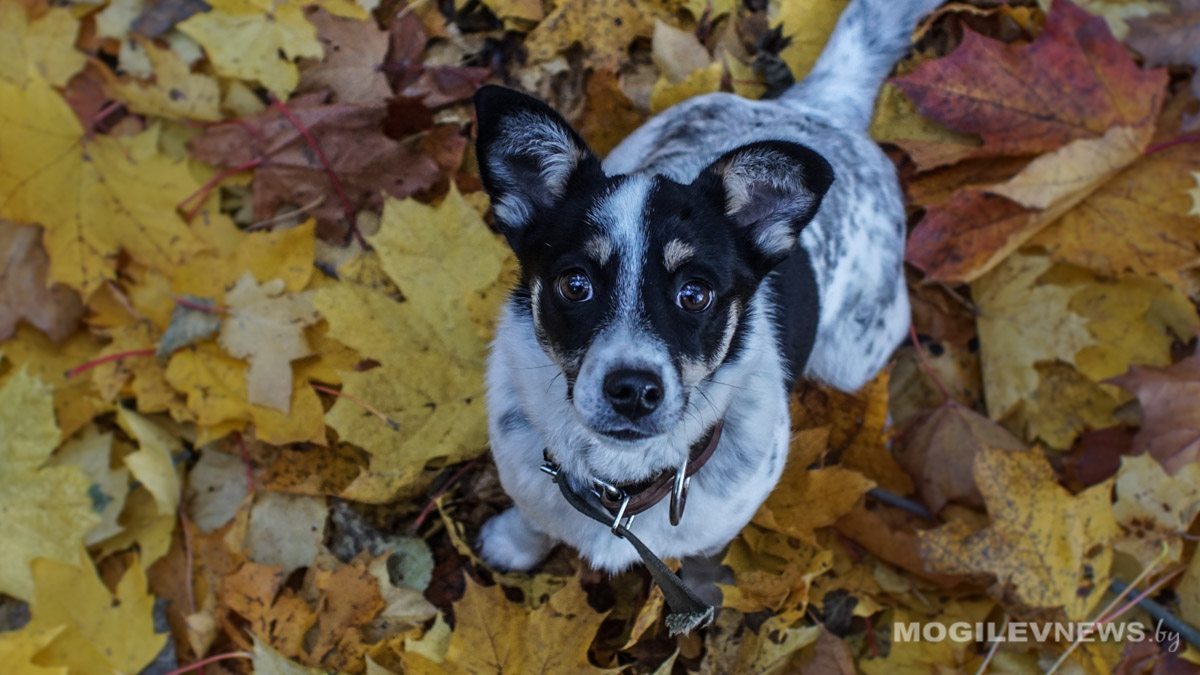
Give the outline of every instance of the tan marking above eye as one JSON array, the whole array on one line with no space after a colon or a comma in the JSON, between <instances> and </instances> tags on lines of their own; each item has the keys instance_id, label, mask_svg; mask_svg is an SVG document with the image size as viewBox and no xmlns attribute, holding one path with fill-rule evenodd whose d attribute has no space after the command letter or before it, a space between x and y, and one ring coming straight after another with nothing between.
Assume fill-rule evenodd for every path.
<instances>
[{"instance_id":1,"label":"tan marking above eye","mask_svg":"<svg viewBox=\"0 0 1200 675\"><path fill-rule=\"evenodd\" d=\"M598 265L602 267L606 265L613 252L613 246L611 240L607 237L603 235L596 235L586 243L583 250L584 254L596 261Z\"/></svg>"},{"instance_id":2,"label":"tan marking above eye","mask_svg":"<svg viewBox=\"0 0 1200 675\"><path fill-rule=\"evenodd\" d=\"M664 246L663 257L664 265L668 272L673 272L679 268L694 257L695 251L692 246L678 239L673 239Z\"/></svg>"}]
</instances>

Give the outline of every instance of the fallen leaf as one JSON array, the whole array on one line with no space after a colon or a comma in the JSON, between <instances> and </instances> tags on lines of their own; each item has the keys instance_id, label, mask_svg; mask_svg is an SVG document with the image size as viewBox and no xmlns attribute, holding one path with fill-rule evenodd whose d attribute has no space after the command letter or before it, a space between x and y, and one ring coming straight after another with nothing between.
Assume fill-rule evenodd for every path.
<instances>
[{"instance_id":1,"label":"fallen leaf","mask_svg":"<svg viewBox=\"0 0 1200 675\"><path fill-rule=\"evenodd\" d=\"M1038 389L1040 378L1036 363L1056 360L1070 365L1095 383L1123 372L1130 363L1168 364L1172 340L1196 331L1200 323L1187 300L1160 281L1129 275L1114 281L1101 280L1081 269L1055 265L1045 256L1015 254L972 286L980 314L978 325L988 416L997 421L1011 415L1022 400L1030 399Z\"/></svg>"},{"instance_id":2,"label":"fallen leaf","mask_svg":"<svg viewBox=\"0 0 1200 675\"><path fill-rule=\"evenodd\" d=\"M200 458L188 473L184 496L188 517L193 525L203 533L210 533L228 524L234 517L249 488L245 465L239 457L219 451L210 445L199 449Z\"/></svg>"},{"instance_id":3,"label":"fallen leaf","mask_svg":"<svg viewBox=\"0 0 1200 675\"><path fill-rule=\"evenodd\" d=\"M783 1L770 3L768 14L773 18L772 27L780 27L783 36L791 41L780 53L796 80L800 81L808 74L832 32L838 18L848 4L847 0L805 0L801 1Z\"/></svg>"},{"instance_id":4,"label":"fallen leaf","mask_svg":"<svg viewBox=\"0 0 1200 675\"><path fill-rule=\"evenodd\" d=\"M990 524L987 529L974 533L959 521L953 521L937 529L921 533L921 554L931 571L954 574L989 574L995 577L992 596L1029 608L1062 608L1069 620L1083 620L1105 593L1113 552L1108 546L1120 532L1109 506L1113 484L1107 481L1073 496L1059 485L1050 466L1039 451L1017 452L987 448L975 458L975 477L988 509Z\"/></svg>"},{"instance_id":5,"label":"fallen leaf","mask_svg":"<svg viewBox=\"0 0 1200 675\"><path fill-rule=\"evenodd\" d=\"M386 195L401 198L429 188L458 168L466 142L455 125L446 125L397 141L383 136L383 122L387 115L387 107L366 107L349 104L322 104L323 95L309 94L288 103L289 112L305 127L324 154L340 184L352 211L380 209ZM214 126L188 143L196 159L231 169L255 161L263 161L254 173L253 202L255 217L266 219L283 207L308 206L308 213L325 223L334 224L345 221L345 206L325 167L292 122L275 107L235 123Z\"/></svg>"},{"instance_id":6,"label":"fallen leaf","mask_svg":"<svg viewBox=\"0 0 1200 675\"><path fill-rule=\"evenodd\" d=\"M312 354L302 329L320 320L312 304L312 292L283 295L284 283L280 278L259 285L250 272L246 272L226 297L230 312L222 326L219 343L230 355L250 361L246 376L247 401L288 413L293 386L293 375L291 362Z\"/></svg>"},{"instance_id":7,"label":"fallen leaf","mask_svg":"<svg viewBox=\"0 0 1200 675\"><path fill-rule=\"evenodd\" d=\"M39 656L39 662L49 665L64 666L81 675L110 675L114 672L138 673L154 659L166 642L167 635L154 632L154 596L149 593L143 568L136 561L124 573L111 594L98 575L90 560L84 554L76 565L44 558L31 563L36 592L31 604L32 613L31 628L51 630L67 626Z\"/></svg>"},{"instance_id":8,"label":"fallen leaf","mask_svg":"<svg viewBox=\"0 0 1200 675\"><path fill-rule=\"evenodd\" d=\"M60 342L74 332L81 316L83 307L78 294L61 284L50 284L48 280L49 259L42 243L41 231L38 227L16 225L8 221L0 219L0 293L0 342L12 336L19 321L23 320L38 328L54 342Z\"/></svg>"},{"instance_id":9,"label":"fallen leaf","mask_svg":"<svg viewBox=\"0 0 1200 675\"><path fill-rule=\"evenodd\" d=\"M832 554L812 541L806 542L782 533L751 526L744 529L730 545L720 564L733 569L734 578L732 585L718 584L722 594L721 606L748 613L769 610L776 612L802 607L808 602L810 586L815 578L827 572L832 564Z\"/></svg>"},{"instance_id":10,"label":"fallen leaf","mask_svg":"<svg viewBox=\"0 0 1200 675\"><path fill-rule=\"evenodd\" d=\"M456 624L446 656L447 664L462 672L523 673L527 672L594 673L601 671L589 664L587 653L591 640L606 615L588 607L586 595L576 582L553 594L537 610L527 611L507 601L500 586L482 587L467 576L465 596L455 605ZM568 634L574 637L568 641L561 638Z\"/></svg>"},{"instance_id":11,"label":"fallen leaf","mask_svg":"<svg viewBox=\"0 0 1200 675\"><path fill-rule=\"evenodd\" d=\"M0 375L0 386L23 368L30 374L49 384L53 390L54 412L62 438L69 437L99 414L112 408L97 393L90 378L84 377L64 378L63 374L73 368L96 358L101 346L85 332L76 333L61 344L54 344L44 335L32 327L19 325L14 337L4 342L1 349L12 364L16 364L7 375Z\"/></svg>"},{"instance_id":12,"label":"fallen leaf","mask_svg":"<svg viewBox=\"0 0 1200 675\"><path fill-rule=\"evenodd\" d=\"M325 535L325 524L329 510L323 497L294 496L271 492L260 493L251 510L245 547L251 560L261 565L281 566L284 577L297 569L309 566L317 554Z\"/></svg>"},{"instance_id":13,"label":"fallen leaf","mask_svg":"<svg viewBox=\"0 0 1200 675\"><path fill-rule=\"evenodd\" d=\"M342 438L372 454L371 473L349 487L345 496L368 501L389 501L395 493L422 489L418 483L426 463L441 457L446 464L462 461L479 453L487 439L483 410L482 373L488 330L469 321L468 307L474 297L482 297L490 318L504 297L492 287L507 282L502 275L511 253L483 223L477 211L454 188L437 208L411 201L387 202L380 231L370 240L389 279L402 288L406 298L402 304L378 291L348 284L319 288L314 303L330 324L330 336L383 365L364 372L343 372L343 392L372 405L400 425L398 431L381 419L363 414L361 407L341 397L327 414L327 422Z\"/></svg>"},{"instance_id":14,"label":"fallen leaf","mask_svg":"<svg viewBox=\"0 0 1200 675\"><path fill-rule=\"evenodd\" d=\"M1142 71L1109 32L1102 19L1090 15L1067 0L1055 2L1042 33L1029 45L1007 45L965 28L962 42L950 56L922 63L911 73L892 80L911 98L923 114L957 131L981 135L984 142L975 155L1008 155L1035 154L1053 150L1079 138L1101 138L1112 126L1152 127L1163 99L1166 78L1163 70Z\"/></svg>"},{"instance_id":15,"label":"fallen leaf","mask_svg":"<svg viewBox=\"0 0 1200 675\"><path fill-rule=\"evenodd\" d=\"M255 673L259 675L328 675L328 671L319 669L305 667L291 661L256 637L254 641L253 664Z\"/></svg>"},{"instance_id":16,"label":"fallen leaf","mask_svg":"<svg viewBox=\"0 0 1200 675\"><path fill-rule=\"evenodd\" d=\"M93 552L101 559L116 552L125 550L136 545L140 553L140 557L144 564L150 565L166 555L170 547L175 526L178 521L177 514L162 515L152 493L143 486L137 486L127 496L124 509L118 521L122 532L99 543L93 548Z\"/></svg>"},{"instance_id":17,"label":"fallen leaf","mask_svg":"<svg viewBox=\"0 0 1200 675\"><path fill-rule=\"evenodd\" d=\"M160 516L174 517L181 497L181 487L174 463L174 456L183 452L182 444L178 438L149 419L124 408L118 408L118 422L124 431L137 440L139 451L125 456L123 461L133 475L154 497Z\"/></svg>"},{"instance_id":18,"label":"fallen leaf","mask_svg":"<svg viewBox=\"0 0 1200 675\"><path fill-rule=\"evenodd\" d=\"M1197 415L1200 410L1200 355L1195 354L1169 367L1161 368L1134 366L1127 373L1109 380L1137 396L1142 412L1142 425L1134 440L1134 453L1147 453L1159 461L1172 476L1200 459L1200 419Z\"/></svg>"},{"instance_id":19,"label":"fallen leaf","mask_svg":"<svg viewBox=\"0 0 1200 675\"><path fill-rule=\"evenodd\" d=\"M800 670L800 675L856 675L857 671L852 654L844 641L826 630L821 630L815 646L813 659Z\"/></svg>"},{"instance_id":20,"label":"fallen leaf","mask_svg":"<svg viewBox=\"0 0 1200 675\"><path fill-rule=\"evenodd\" d=\"M322 405L315 392L303 378L297 377L293 383L288 416L275 409L249 403L246 387L247 376L245 363L228 357L213 344L203 344L197 347L176 351L167 366L166 377L172 387L186 395L188 409L195 417L196 423L204 428L222 430L211 438L203 438L202 443L243 427L246 423L254 422L256 438L275 445L299 442L325 443L325 430Z\"/></svg>"},{"instance_id":21,"label":"fallen leaf","mask_svg":"<svg viewBox=\"0 0 1200 675\"><path fill-rule=\"evenodd\" d=\"M317 619L315 641L310 652L312 662L337 669L360 670L362 666L363 641L362 628L385 608L378 581L364 564L339 565L331 571L317 570L314 581L323 595Z\"/></svg>"},{"instance_id":22,"label":"fallen leaf","mask_svg":"<svg viewBox=\"0 0 1200 675\"><path fill-rule=\"evenodd\" d=\"M554 58L577 43L582 47L584 62L594 69L617 70L626 59L628 46L637 38L650 38L653 33L653 19L660 14L667 19L664 9L643 0L564 0L526 37L529 63L541 63Z\"/></svg>"},{"instance_id":23,"label":"fallen leaf","mask_svg":"<svg viewBox=\"0 0 1200 675\"><path fill-rule=\"evenodd\" d=\"M780 481L751 521L763 527L794 537L802 542L815 543L814 529L834 524L839 516L851 510L874 483L855 471L836 466L813 469L809 466L826 447L829 431L826 427L801 431L792 439L792 451Z\"/></svg>"},{"instance_id":24,"label":"fallen leaf","mask_svg":"<svg viewBox=\"0 0 1200 675\"><path fill-rule=\"evenodd\" d=\"M308 19L314 26L325 53L324 60L302 69L296 92L301 93L324 90L333 92L335 101L367 106L380 105L393 95L382 66L387 55L389 44L389 34L377 28L373 21L364 22L335 17L322 9L309 14Z\"/></svg>"},{"instance_id":25,"label":"fallen leaf","mask_svg":"<svg viewBox=\"0 0 1200 675\"><path fill-rule=\"evenodd\" d=\"M0 173L0 213L17 222L40 222L46 229L45 244L50 256L50 280L75 288L86 299L106 280L115 279L115 257L120 250L154 269L168 271L200 248L175 209L177 202L200 186L183 162L176 162L157 152L159 129L156 125L132 138L119 139L108 136L87 137L69 107L45 81L34 77L22 90L0 80L0 98L8 102L0 112L0 154L8 158L10 170Z\"/></svg>"},{"instance_id":26,"label":"fallen leaf","mask_svg":"<svg viewBox=\"0 0 1200 675\"><path fill-rule=\"evenodd\" d=\"M1113 506L1113 515L1126 534L1116 542L1116 549L1135 557L1144 569L1152 565L1165 549L1167 556L1161 563L1178 562L1183 552L1184 537L1200 510L1200 464L1194 463L1187 465L1173 476L1166 473L1158 461L1148 454L1123 457L1116 479L1115 493L1117 498Z\"/></svg>"},{"instance_id":27,"label":"fallen leaf","mask_svg":"<svg viewBox=\"0 0 1200 675\"><path fill-rule=\"evenodd\" d=\"M0 633L0 663L4 663L10 675L69 675L66 666L47 666L34 664L33 661L41 651L53 641L66 628L63 626L49 631L26 628Z\"/></svg>"},{"instance_id":28,"label":"fallen leaf","mask_svg":"<svg viewBox=\"0 0 1200 675\"><path fill-rule=\"evenodd\" d=\"M285 97L296 87L299 76L293 61L298 58L322 58L323 52L314 27L306 19L303 12L304 3L291 0L208 0L210 11L195 14L177 25L178 29L203 46L216 72L223 77L258 81L276 96Z\"/></svg>"},{"instance_id":29,"label":"fallen leaf","mask_svg":"<svg viewBox=\"0 0 1200 675\"><path fill-rule=\"evenodd\" d=\"M1027 446L999 425L952 400L948 400L932 412L914 422L902 435L894 450L896 459L909 474L916 478L917 492L933 514L938 514L948 502L953 501L977 508L984 507L983 498L975 484L974 467L978 456L987 448L1012 451L1026 450Z\"/></svg>"},{"instance_id":30,"label":"fallen leaf","mask_svg":"<svg viewBox=\"0 0 1200 675\"><path fill-rule=\"evenodd\" d=\"M176 350L205 340L217 333L221 326L222 320L216 303L210 299L184 294L179 297L185 304L177 304L171 316L171 320L156 349L155 357L161 361L168 360Z\"/></svg>"},{"instance_id":31,"label":"fallen leaf","mask_svg":"<svg viewBox=\"0 0 1200 675\"><path fill-rule=\"evenodd\" d=\"M102 522L93 501L88 495L91 482L77 465L42 466L58 444L59 432L55 422L50 389L22 369L7 380L0 389L0 465L5 466L5 480L0 482L0 511L6 515L0 519L0 537L6 544L0 548L0 592L24 600L31 600L34 594L34 580L30 570L30 562L39 558L58 560L75 560L86 534Z\"/></svg>"},{"instance_id":32,"label":"fallen leaf","mask_svg":"<svg viewBox=\"0 0 1200 675\"><path fill-rule=\"evenodd\" d=\"M1193 0L1168 0L1168 3L1154 3L1160 6L1166 4L1170 9L1170 13L1157 13L1151 16L1138 16L1128 21L1130 30L1125 42L1131 47L1141 53L1149 65L1190 65L1194 68L1200 66L1200 51L1195 47L1200 41L1200 5ZM1200 77L1193 73L1190 89L1193 98L1200 98ZM1185 126L1194 129L1199 118L1194 114L1185 120Z\"/></svg>"},{"instance_id":33,"label":"fallen leaf","mask_svg":"<svg viewBox=\"0 0 1200 675\"><path fill-rule=\"evenodd\" d=\"M1200 220L1189 210L1194 205L1186 190L1193 184L1191 173L1200 170L1200 158L1193 148L1184 145L1166 149L1137 160L1122 172L1106 182L1048 227L1028 241L1030 245L1044 248L1054 259L1088 268L1105 275L1115 275L1128 271L1140 274L1158 274L1170 281L1176 270L1200 258L1200 244L1196 233Z\"/></svg>"},{"instance_id":34,"label":"fallen leaf","mask_svg":"<svg viewBox=\"0 0 1200 675\"><path fill-rule=\"evenodd\" d=\"M92 424L83 429L80 435L69 440L47 461L46 466L57 466L72 465L78 467L91 482L87 492L93 510L101 521L85 534L83 544L90 546L119 533L123 529L117 521L123 509L129 489L129 470L124 467L113 469L111 463L113 434L102 433Z\"/></svg>"},{"instance_id":35,"label":"fallen leaf","mask_svg":"<svg viewBox=\"0 0 1200 675\"><path fill-rule=\"evenodd\" d=\"M590 104L584 110L576 127L591 149L600 156L604 156L645 121L646 116L621 90L619 77L615 72L599 70L588 75L585 92Z\"/></svg>"},{"instance_id":36,"label":"fallen leaf","mask_svg":"<svg viewBox=\"0 0 1200 675\"><path fill-rule=\"evenodd\" d=\"M138 37L136 43L145 53L152 67L154 75L154 83L147 84L130 77L118 78L102 70L108 77L107 87L114 99L124 102L132 111L148 115L155 115L170 119L189 119L201 121L217 121L223 118L219 110L220 93L217 81L210 76L191 72L189 66L179 56L169 49L157 47L148 39Z\"/></svg>"},{"instance_id":37,"label":"fallen leaf","mask_svg":"<svg viewBox=\"0 0 1200 675\"><path fill-rule=\"evenodd\" d=\"M0 9L0 79L23 88L31 77L42 78L54 87L64 87L74 74L82 70L87 60L85 55L73 48L80 24L70 10L65 8L53 8L36 20L30 21L25 9L20 3L5 3Z\"/></svg>"},{"instance_id":38,"label":"fallen leaf","mask_svg":"<svg viewBox=\"0 0 1200 675\"><path fill-rule=\"evenodd\" d=\"M959 191L947 204L931 208L914 232L906 251L907 258L934 279L950 281L972 281L992 269L1010 254L1084 200L1107 181L1141 156L1151 138L1152 126L1134 128L1122 126L1111 127L1103 136L1079 138L1034 160L1006 182L980 189Z\"/></svg>"}]
</instances>

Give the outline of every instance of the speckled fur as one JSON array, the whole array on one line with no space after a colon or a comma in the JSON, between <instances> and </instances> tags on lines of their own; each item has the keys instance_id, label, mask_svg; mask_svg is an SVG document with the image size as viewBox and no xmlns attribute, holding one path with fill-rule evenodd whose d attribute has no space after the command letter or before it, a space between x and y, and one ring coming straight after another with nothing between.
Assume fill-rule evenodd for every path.
<instances>
[{"instance_id":1,"label":"speckled fur","mask_svg":"<svg viewBox=\"0 0 1200 675\"><path fill-rule=\"evenodd\" d=\"M718 419L725 419L724 437L709 463L693 480L685 516L678 527L669 526L665 502L638 516L632 528L652 550L666 559L717 552L742 528L777 483L787 456L789 432L787 374L780 347L781 331L775 285L768 276L741 315L742 348L695 387L701 394L688 397L681 420L673 431L635 444L609 444L583 425L568 393L569 379L538 338L528 296L515 295L502 314L488 368L489 423L493 452L503 485L517 506L485 524L480 541L482 555L497 568L526 569L538 563L557 542L567 542L595 567L616 572L638 561L633 548L569 507L539 467L546 447L570 474L619 481L639 479L680 463L690 448ZM865 132L879 84L908 46L908 36L919 17L939 4L938 0L852 0L813 73L778 100L754 102L726 93L693 98L658 115L614 149L602 166L608 175L662 176L687 184L724 152L755 141L782 140L806 145L832 164L835 179L813 221L801 232L800 243L810 259L820 300L816 340L802 375L847 390L857 389L878 372L908 330L909 312L902 267L905 215L894 167Z\"/></svg>"}]
</instances>

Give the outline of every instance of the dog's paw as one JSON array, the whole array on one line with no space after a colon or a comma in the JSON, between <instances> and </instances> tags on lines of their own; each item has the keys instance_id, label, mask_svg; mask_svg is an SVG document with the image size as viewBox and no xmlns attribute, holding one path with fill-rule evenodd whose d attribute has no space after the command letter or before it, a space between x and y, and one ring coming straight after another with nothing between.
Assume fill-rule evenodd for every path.
<instances>
[{"instance_id":1,"label":"dog's paw","mask_svg":"<svg viewBox=\"0 0 1200 675\"><path fill-rule=\"evenodd\" d=\"M505 571L527 571L542 561L555 545L555 541L548 536L532 528L514 506L494 517L484 524L477 542L477 547L483 559L493 568Z\"/></svg>"}]
</instances>

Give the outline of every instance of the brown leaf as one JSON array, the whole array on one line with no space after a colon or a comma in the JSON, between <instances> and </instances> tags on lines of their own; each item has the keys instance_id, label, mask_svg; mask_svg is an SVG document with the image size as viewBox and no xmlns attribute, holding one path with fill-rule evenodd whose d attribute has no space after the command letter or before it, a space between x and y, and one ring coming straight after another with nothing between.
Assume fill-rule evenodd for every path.
<instances>
[{"instance_id":1,"label":"brown leaf","mask_svg":"<svg viewBox=\"0 0 1200 675\"><path fill-rule=\"evenodd\" d=\"M813 660L803 666L800 671L800 675L855 675L857 671L853 657L848 646L843 640L827 630L822 629L815 646Z\"/></svg>"},{"instance_id":2,"label":"brown leaf","mask_svg":"<svg viewBox=\"0 0 1200 675\"><path fill-rule=\"evenodd\" d=\"M79 295L73 290L61 284L48 285L49 258L42 244L41 229L35 226L20 226L0 218L0 342L12 336L19 321L24 320L41 330L54 342L60 342L76 330L83 308Z\"/></svg>"},{"instance_id":3,"label":"brown leaf","mask_svg":"<svg viewBox=\"0 0 1200 675\"><path fill-rule=\"evenodd\" d=\"M916 480L918 492L927 506L937 515L950 500L977 508L984 508L983 499L976 486L973 472L977 456L986 448L1018 451L1027 449L1025 444L994 422L954 401L950 400L912 425L898 441L895 448L896 459Z\"/></svg>"},{"instance_id":4,"label":"brown leaf","mask_svg":"<svg viewBox=\"0 0 1200 675\"><path fill-rule=\"evenodd\" d=\"M1148 65L1156 66L1175 65L1191 65L1194 69L1190 87L1193 98L1200 99L1200 0L1171 0L1172 12L1132 19L1128 23L1131 30L1125 40L1128 45L1142 54ZM1194 115L1184 123L1186 127L1193 129L1200 125L1200 116Z\"/></svg>"},{"instance_id":5,"label":"brown leaf","mask_svg":"<svg viewBox=\"0 0 1200 675\"><path fill-rule=\"evenodd\" d=\"M325 51L325 59L302 70L296 93L303 93L324 90L332 91L336 102L373 106L382 104L393 94L382 67L389 48L389 35L375 26L374 21L357 21L333 16L323 9L317 9L308 13L308 20L317 28L317 36Z\"/></svg>"},{"instance_id":6,"label":"brown leaf","mask_svg":"<svg viewBox=\"0 0 1200 675\"><path fill-rule=\"evenodd\" d=\"M980 134L984 141L976 156L1034 154L1052 150L1076 139L1102 137L1111 126L1151 127L1161 104L1167 75L1164 71L1142 71L1110 33L1103 19L1090 15L1067 0L1056 0L1043 31L1030 45L1007 45L965 29L962 43L950 56L921 64L912 73L892 80L915 101L920 112L958 131Z\"/></svg>"},{"instance_id":7,"label":"brown leaf","mask_svg":"<svg viewBox=\"0 0 1200 675\"><path fill-rule=\"evenodd\" d=\"M341 669L356 660L361 663L365 648L355 648L361 640L361 629L386 607L380 592L379 583L363 560L353 565L341 565L332 570L318 570L315 577L316 585L322 591L320 609L317 618L317 637L311 652L311 659L314 665L320 664Z\"/></svg>"},{"instance_id":8,"label":"brown leaf","mask_svg":"<svg viewBox=\"0 0 1200 675\"><path fill-rule=\"evenodd\" d=\"M1112 378L1108 382L1120 386L1137 396L1142 408L1142 426L1134 440L1134 451L1138 453L1147 452L1161 463L1171 475L1200 458L1200 352L1169 367L1164 368L1132 366L1127 374Z\"/></svg>"},{"instance_id":9,"label":"brown leaf","mask_svg":"<svg viewBox=\"0 0 1200 675\"><path fill-rule=\"evenodd\" d=\"M451 175L457 169L467 142L456 126L448 124L397 142L383 135L383 122L388 113L385 107L364 107L347 104L322 104L322 95L311 94L299 97L288 104L289 110L308 130L325 155L344 190L352 211L382 209L384 194L401 198L426 189ZM293 125L280 111L274 108L236 122L215 126L188 143L195 158L230 169L262 158L254 174L253 197L255 217L268 218L284 207L315 204L309 212L337 233L346 216L341 199L320 159Z\"/></svg>"}]
</instances>

